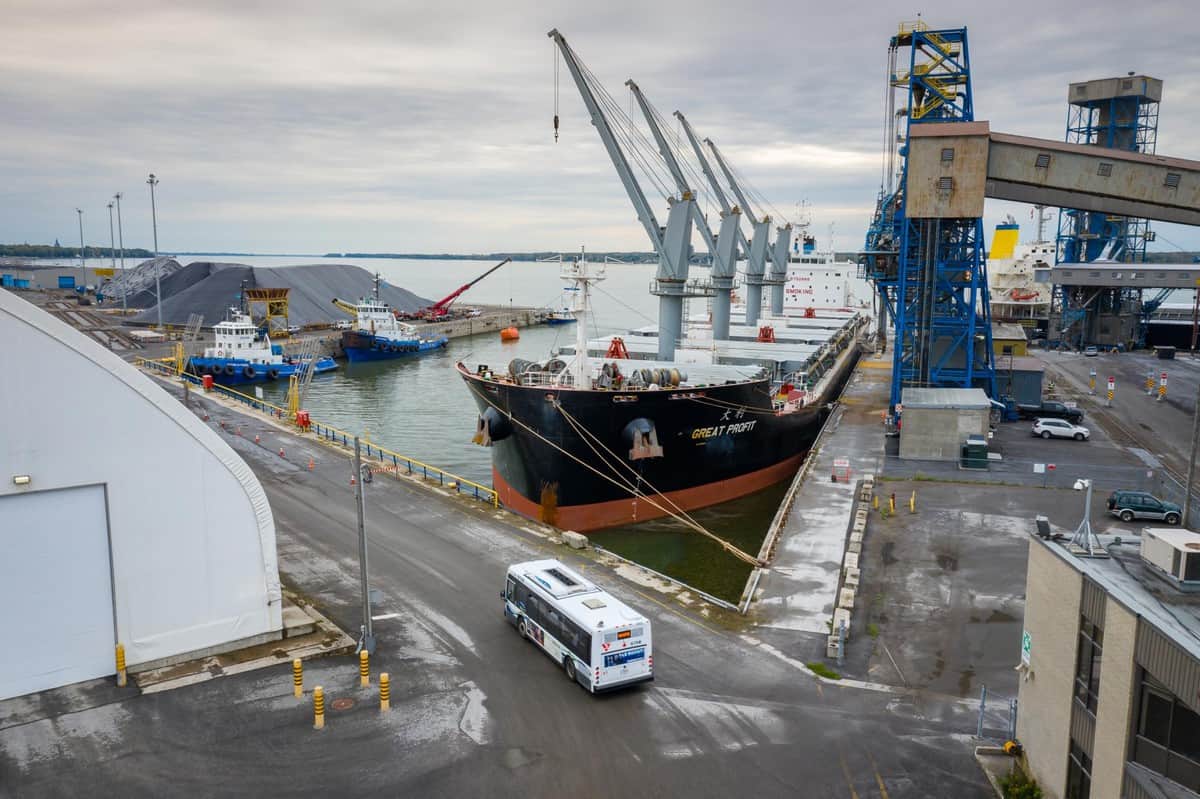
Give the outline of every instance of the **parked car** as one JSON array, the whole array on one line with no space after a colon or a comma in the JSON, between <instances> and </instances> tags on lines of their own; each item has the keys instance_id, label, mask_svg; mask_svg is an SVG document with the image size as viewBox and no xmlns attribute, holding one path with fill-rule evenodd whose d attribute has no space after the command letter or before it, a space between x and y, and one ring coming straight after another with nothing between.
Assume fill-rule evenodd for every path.
<instances>
[{"instance_id":1,"label":"parked car","mask_svg":"<svg viewBox=\"0 0 1200 799\"><path fill-rule=\"evenodd\" d=\"M1078 441L1083 441L1090 438L1090 431L1086 428L1061 419L1049 418L1035 420L1032 430L1032 434L1047 439L1052 437L1065 438L1071 438Z\"/></svg>"},{"instance_id":2,"label":"parked car","mask_svg":"<svg viewBox=\"0 0 1200 799\"><path fill-rule=\"evenodd\" d=\"M1136 519L1160 520L1172 525L1178 524L1183 516L1180 505L1162 500L1146 492L1126 490L1113 491L1107 501L1108 510L1123 521L1128 523Z\"/></svg>"},{"instance_id":3,"label":"parked car","mask_svg":"<svg viewBox=\"0 0 1200 799\"><path fill-rule=\"evenodd\" d=\"M353 321L349 320L341 320L336 323L336 329L341 330L349 330L353 329Z\"/></svg>"},{"instance_id":4,"label":"parked car","mask_svg":"<svg viewBox=\"0 0 1200 799\"><path fill-rule=\"evenodd\" d=\"M1059 418L1075 423L1081 422L1084 416L1084 412L1080 408L1070 407L1061 402L1053 401L1046 401L1040 404L1018 404L1017 407L1020 418L1027 419L1036 419Z\"/></svg>"},{"instance_id":5,"label":"parked car","mask_svg":"<svg viewBox=\"0 0 1200 799\"><path fill-rule=\"evenodd\" d=\"M1095 346L1087 346L1083 352L1084 356L1089 357L1096 357L1099 353L1099 349Z\"/></svg>"},{"instance_id":6,"label":"parked car","mask_svg":"<svg viewBox=\"0 0 1200 799\"><path fill-rule=\"evenodd\" d=\"M301 326L296 325L292 325L287 328L287 332L292 335L300 333L302 329Z\"/></svg>"}]
</instances>

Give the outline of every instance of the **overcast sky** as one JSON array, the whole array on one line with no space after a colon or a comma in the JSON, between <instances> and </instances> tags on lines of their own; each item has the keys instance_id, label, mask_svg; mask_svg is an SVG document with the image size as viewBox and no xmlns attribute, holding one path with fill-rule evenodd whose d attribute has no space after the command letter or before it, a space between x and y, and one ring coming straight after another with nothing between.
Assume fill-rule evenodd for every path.
<instances>
[{"instance_id":1,"label":"overcast sky","mask_svg":"<svg viewBox=\"0 0 1200 799\"><path fill-rule=\"evenodd\" d=\"M83 207L86 242L108 246L107 201L121 190L126 245L152 246L146 173L156 172L161 250L324 253L330 251L483 252L511 249L650 249L647 240L565 70L559 92L561 139L553 142L553 48L545 32L556 26L619 102L629 103L623 82L632 76L665 116L679 108L784 215L806 200L815 232L824 241L832 223L838 249L860 248L879 186L886 45L898 22L920 12L935 27L969 26L977 118L990 120L995 131L1062 138L1068 82L1138 71L1165 80L1157 152L1200 159L1200 61L1195 0L1069 3L1050 0L911 5L888 2L666 2L606 3L500 2L197 2L5 0L0 90L0 242L78 242L75 207ZM1200 232L1161 225L1162 236L1186 248L1200 249ZM988 229L1007 212L1030 225L1029 208L990 202ZM662 222L666 203L647 188Z\"/></svg>"}]
</instances>

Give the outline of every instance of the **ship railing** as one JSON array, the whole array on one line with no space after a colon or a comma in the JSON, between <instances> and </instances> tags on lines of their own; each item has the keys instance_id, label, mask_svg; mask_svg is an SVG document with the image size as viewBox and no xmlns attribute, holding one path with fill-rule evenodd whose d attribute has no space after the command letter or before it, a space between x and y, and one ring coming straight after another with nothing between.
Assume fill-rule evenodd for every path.
<instances>
[{"instance_id":1,"label":"ship railing","mask_svg":"<svg viewBox=\"0 0 1200 799\"><path fill-rule=\"evenodd\" d=\"M560 372L538 371L522 372L519 377L519 384L523 386L565 388L573 387L573 380L570 375Z\"/></svg>"},{"instance_id":2,"label":"ship railing","mask_svg":"<svg viewBox=\"0 0 1200 799\"><path fill-rule=\"evenodd\" d=\"M462 477L454 473L392 451L370 442L362 442L365 457L378 462L370 464L373 472L380 471L400 477L402 468L409 477L420 474L425 481L437 480L439 485L488 503L494 507L499 507L498 492L491 488ZM293 417L288 409L215 383L210 390L276 419L292 421ZM133 363L141 368L196 385L202 385L202 379L197 375L179 372L174 358L157 360L137 357ZM347 447L353 447L355 435L310 418L307 430L325 440Z\"/></svg>"}]
</instances>

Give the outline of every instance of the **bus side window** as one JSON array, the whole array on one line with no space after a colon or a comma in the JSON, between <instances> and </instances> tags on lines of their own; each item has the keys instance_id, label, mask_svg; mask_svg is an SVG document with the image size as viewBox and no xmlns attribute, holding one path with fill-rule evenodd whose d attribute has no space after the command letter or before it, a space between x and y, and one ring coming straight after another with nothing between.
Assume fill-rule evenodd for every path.
<instances>
[{"instance_id":1,"label":"bus side window","mask_svg":"<svg viewBox=\"0 0 1200 799\"><path fill-rule=\"evenodd\" d=\"M506 586L506 598L511 601L515 601L515 582L512 578L508 578Z\"/></svg>"}]
</instances>

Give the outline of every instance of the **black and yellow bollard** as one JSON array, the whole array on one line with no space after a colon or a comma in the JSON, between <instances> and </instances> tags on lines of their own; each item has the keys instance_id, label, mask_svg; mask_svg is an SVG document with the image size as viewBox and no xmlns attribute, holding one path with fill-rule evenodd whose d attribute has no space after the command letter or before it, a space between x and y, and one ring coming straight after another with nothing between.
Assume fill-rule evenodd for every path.
<instances>
[{"instance_id":1,"label":"black and yellow bollard","mask_svg":"<svg viewBox=\"0 0 1200 799\"><path fill-rule=\"evenodd\" d=\"M320 730L324 728L324 696L323 687L317 685L313 691L314 725L314 729Z\"/></svg>"},{"instance_id":2,"label":"black and yellow bollard","mask_svg":"<svg viewBox=\"0 0 1200 799\"><path fill-rule=\"evenodd\" d=\"M359 656L360 662L359 666L360 676L360 685L363 687L368 687L370 682L369 673L369 654L365 649L360 651Z\"/></svg>"},{"instance_id":3,"label":"black and yellow bollard","mask_svg":"<svg viewBox=\"0 0 1200 799\"><path fill-rule=\"evenodd\" d=\"M896 510L896 503L895 494L894 492L890 494L889 501L889 513L894 515Z\"/></svg>"},{"instance_id":4,"label":"black and yellow bollard","mask_svg":"<svg viewBox=\"0 0 1200 799\"><path fill-rule=\"evenodd\" d=\"M116 671L117 687L125 687L127 683L126 661L125 652L123 644L117 643L115 649Z\"/></svg>"},{"instance_id":5,"label":"black and yellow bollard","mask_svg":"<svg viewBox=\"0 0 1200 799\"><path fill-rule=\"evenodd\" d=\"M301 659L293 659L292 664L294 695L297 698L301 698L303 694L303 670Z\"/></svg>"},{"instance_id":6,"label":"black and yellow bollard","mask_svg":"<svg viewBox=\"0 0 1200 799\"><path fill-rule=\"evenodd\" d=\"M381 712L390 710L390 680L388 672L382 672L379 677L380 693L380 708Z\"/></svg>"}]
</instances>

